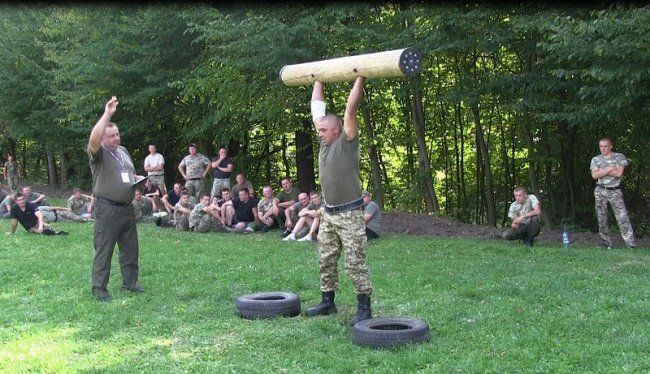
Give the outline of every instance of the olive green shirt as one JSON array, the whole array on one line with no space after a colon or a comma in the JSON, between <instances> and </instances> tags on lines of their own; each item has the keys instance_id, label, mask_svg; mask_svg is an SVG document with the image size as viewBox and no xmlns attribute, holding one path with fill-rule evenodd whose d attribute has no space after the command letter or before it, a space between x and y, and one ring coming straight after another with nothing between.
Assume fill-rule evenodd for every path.
<instances>
[{"instance_id":1,"label":"olive green shirt","mask_svg":"<svg viewBox=\"0 0 650 374\"><path fill-rule=\"evenodd\" d=\"M358 136L351 140L347 140L344 131L338 138L329 145L321 145L319 156L319 173L323 197L327 205L338 205L351 202L362 197L362 192L359 171L360 154L359 147L359 140Z\"/></svg>"}]
</instances>

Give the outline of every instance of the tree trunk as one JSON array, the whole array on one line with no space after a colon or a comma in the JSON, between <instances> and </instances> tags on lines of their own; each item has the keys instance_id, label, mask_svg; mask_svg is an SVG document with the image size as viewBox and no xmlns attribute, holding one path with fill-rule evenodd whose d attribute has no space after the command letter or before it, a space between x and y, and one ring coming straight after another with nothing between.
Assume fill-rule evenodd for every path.
<instances>
[{"instance_id":1,"label":"tree trunk","mask_svg":"<svg viewBox=\"0 0 650 374\"><path fill-rule=\"evenodd\" d=\"M371 175L374 191L374 195L373 199L382 211L384 207L384 194L381 176L380 164L378 151L375 142L374 132L369 109L364 105L361 109L363 118L364 118L365 129L368 145L368 152L371 168Z\"/></svg>"},{"instance_id":2,"label":"tree trunk","mask_svg":"<svg viewBox=\"0 0 650 374\"><path fill-rule=\"evenodd\" d=\"M60 161L61 162L60 169L60 176L61 186L67 186L68 184L68 173L69 157L67 152L63 151L61 152Z\"/></svg>"},{"instance_id":3,"label":"tree trunk","mask_svg":"<svg viewBox=\"0 0 650 374\"><path fill-rule=\"evenodd\" d=\"M57 187L57 181L58 183L57 176L56 167L54 155L49 146L46 146L46 154L47 158L48 174L49 184L52 189L56 189Z\"/></svg>"},{"instance_id":4,"label":"tree trunk","mask_svg":"<svg viewBox=\"0 0 650 374\"><path fill-rule=\"evenodd\" d=\"M413 78L413 88L412 113L414 125L416 133L416 138L418 149L420 168L423 173L421 180L423 190L424 190L425 203L428 211L437 215L439 214L439 209L438 202L434 187L434 180L431 171L425 138L425 128L423 107L418 75Z\"/></svg>"},{"instance_id":5,"label":"tree trunk","mask_svg":"<svg viewBox=\"0 0 650 374\"><path fill-rule=\"evenodd\" d=\"M485 179L485 200L487 211L487 222L490 227L496 227L496 210L494 198L493 181L493 177L491 172L490 159L487 144L485 141L484 137L482 124L480 118L480 114L478 106L478 102L471 104L472 111L474 118L476 129L476 134L477 148L480 149L481 153Z\"/></svg>"},{"instance_id":6,"label":"tree trunk","mask_svg":"<svg viewBox=\"0 0 650 374\"><path fill-rule=\"evenodd\" d=\"M313 132L313 124L311 119L302 121L302 130L295 132L296 146L297 183L300 191L308 192L316 188L315 177L314 148L311 136Z\"/></svg>"},{"instance_id":7,"label":"tree trunk","mask_svg":"<svg viewBox=\"0 0 650 374\"><path fill-rule=\"evenodd\" d=\"M561 163L564 176L565 186L568 193L568 205L570 208L569 215L573 218L575 218L576 212L575 201L574 174L574 154L573 156L574 145L572 137L569 133L567 123L563 121L558 124L558 128L560 136L561 156Z\"/></svg>"},{"instance_id":8,"label":"tree trunk","mask_svg":"<svg viewBox=\"0 0 650 374\"><path fill-rule=\"evenodd\" d=\"M542 221L551 229L553 225L548 212L545 206L544 200L540 194L539 183L537 173L537 164L535 161L535 149L533 137L532 120L529 112L527 108L524 109L525 136L528 152L530 187L531 192L537 197L541 205Z\"/></svg>"}]
</instances>

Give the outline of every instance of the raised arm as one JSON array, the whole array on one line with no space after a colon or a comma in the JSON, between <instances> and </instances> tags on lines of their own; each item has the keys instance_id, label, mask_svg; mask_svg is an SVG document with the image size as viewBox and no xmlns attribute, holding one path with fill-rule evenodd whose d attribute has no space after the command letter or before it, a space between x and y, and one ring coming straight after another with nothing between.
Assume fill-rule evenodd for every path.
<instances>
[{"instance_id":1,"label":"raised arm","mask_svg":"<svg viewBox=\"0 0 650 374\"><path fill-rule=\"evenodd\" d=\"M324 88L323 83L319 81L315 81L312 93L311 104L311 111L314 124L316 125L319 118L325 115L326 106L324 94Z\"/></svg>"},{"instance_id":2,"label":"raised arm","mask_svg":"<svg viewBox=\"0 0 650 374\"><path fill-rule=\"evenodd\" d=\"M358 136L358 125L357 112L363 97L363 92L365 77L358 76L351 91L346 106L343 123L345 133L348 140L352 140Z\"/></svg>"},{"instance_id":3,"label":"raised arm","mask_svg":"<svg viewBox=\"0 0 650 374\"><path fill-rule=\"evenodd\" d=\"M116 112L118 104L118 100L115 96L111 96L113 97L107 102L105 106L105 110L103 114L93 128L91 132L87 149L89 153L93 155L97 154L101 145L102 139L105 129L114 113Z\"/></svg>"}]
</instances>

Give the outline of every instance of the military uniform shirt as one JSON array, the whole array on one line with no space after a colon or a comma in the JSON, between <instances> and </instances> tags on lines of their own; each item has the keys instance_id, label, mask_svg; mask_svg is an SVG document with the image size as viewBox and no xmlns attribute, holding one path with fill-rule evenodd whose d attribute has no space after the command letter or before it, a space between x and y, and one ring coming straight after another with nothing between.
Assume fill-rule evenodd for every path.
<instances>
[{"instance_id":1,"label":"military uniform shirt","mask_svg":"<svg viewBox=\"0 0 650 374\"><path fill-rule=\"evenodd\" d=\"M532 211L539 205L539 202L535 195L529 194L523 204L521 204L515 201L511 204L509 209L508 216L511 219L515 219L515 218ZM526 217L528 218L523 219L522 223L527 223L530 221L530 217Z\"/></svg>"},{"instance_id":2,"label":"military uniform shirt","mask_svg":"<svg viewBox=\"0 0 650 374\"><path fill-rule=\"evenodd\" d=\"M628 165L628 161L624 155L620 153L612 152L610 157L606 157L601 154L592 158L590 166L590 170L597 168L601 169L606 167L613 166L622 166L624 167ZM598 179L597 184L607 187L615 187L620 186L621 178L614 177L609 175Z\"/></svg>"}]
</instances>

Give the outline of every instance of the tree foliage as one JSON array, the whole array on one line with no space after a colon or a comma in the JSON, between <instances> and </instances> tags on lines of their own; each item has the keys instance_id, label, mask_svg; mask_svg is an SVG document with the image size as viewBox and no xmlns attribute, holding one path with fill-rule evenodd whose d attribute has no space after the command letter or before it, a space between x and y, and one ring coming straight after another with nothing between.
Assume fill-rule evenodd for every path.
<instances>
[{"instance_id":1,"label":"tree foliage","mask_svg":"<svg viewBox=\"0 0 650 374\"><path fill-rule=\"evenodd\" d=\"M437 213L470 222L504 225L513 187L522 183L542 199L547 225L568 222L595 229L589 159L597 153L598 138L612 136L616 148L631 159L624 183L637 233L646 232L649 181L643 156L648 154L648 104L650 64L650 7L631 5L538 7L533 5L431 4L414 2L305 5L100 5L3 5L0 11L0 130L0 146L5 154L16 154L29 176L68 186L90 186L85 150L88 134L109 96L117 95L121 106L115 119L135 160L143 161L148 143L155 143L166 158L167 175L177 177L176 167L190 142L199 144L202 152L212 156L222 143L229 147L237 172L244 172L257 186L278 184L282 177L298 178L303 190L316 184L313 161L317 145L310 129L309 102L311 87L285 87L277 74L284 65L408 47L417 48L425 58L418 79L368 79L361 113L362 171L363 187L375 191L385 209ZM330 112L342 113L351 85L346 82L326 85ZM44 156L54 161L48 172ZM427 193L431 186L436 204Z\"/></svg>"}]
</instances>

